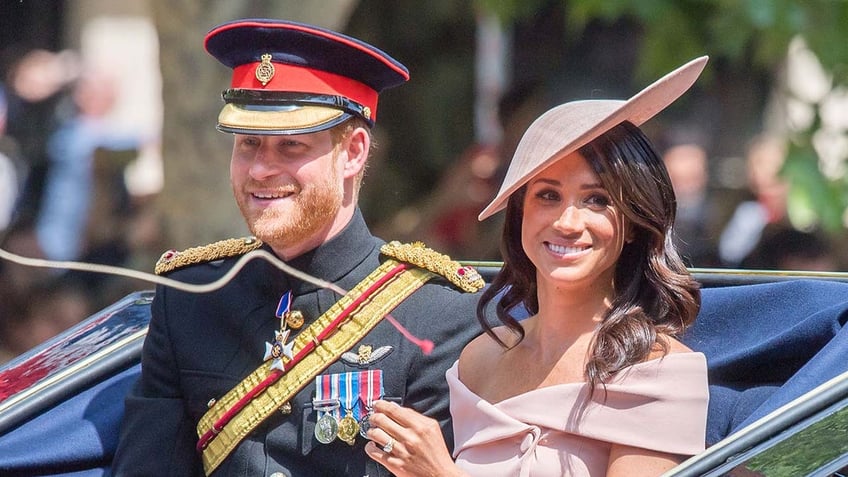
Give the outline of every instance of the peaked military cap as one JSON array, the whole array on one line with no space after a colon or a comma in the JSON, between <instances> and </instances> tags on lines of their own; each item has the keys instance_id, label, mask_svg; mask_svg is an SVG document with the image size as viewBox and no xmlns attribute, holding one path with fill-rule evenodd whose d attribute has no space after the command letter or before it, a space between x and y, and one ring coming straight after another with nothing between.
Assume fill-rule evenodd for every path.
<instances>
[{"instance_id":1,"label":"peaked military cap","mask_svg":"<svg viewBox=\"0 0 848 477\"><path fill-rule=\"evenodd\" d=\"M372 126L376 120L378 94L385 89L402 84L410 78L407 68L384 52L360 40L323 28L296 22L266 19L247 19L224 23L212 29L205 37L205 49L223 64L233 69L231 85L223 94L225 105L219 115L217 128L223 132L253 134L305 134L330 128L356 115Z\"/></svg>"}]
</instances>

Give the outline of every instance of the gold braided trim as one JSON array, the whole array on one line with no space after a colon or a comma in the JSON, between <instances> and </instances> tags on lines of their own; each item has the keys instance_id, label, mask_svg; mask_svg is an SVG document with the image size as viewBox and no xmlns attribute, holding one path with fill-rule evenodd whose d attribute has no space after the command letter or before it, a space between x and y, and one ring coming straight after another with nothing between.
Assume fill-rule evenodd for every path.
<instances>
[{"instance_id":1,"label":"gold braided trim","mask_svg":"<svg viewBox=\"0 0 848 477\"><path fill-rule=\"evenodd\" d=\"M156 264L154 270L155 274L160 275L185 266L241 255L262 247L262 241L254 237L245 237L224 240L202 246L190 248L183 251L169 250L164 252Z\"/></svg>"},{"instance_id":2,"label":"gold braided trim","mask_svg":"<svg viewBox=\"0 0 848 477\"><path fill-rule=\"evenodd\" d=\"M381 247L381 253L403 262L409 263L436 273L444 277L464 291L472 293L476 292L484 287L485 283L482 277L477 270L470 266L464 266L453 260L448 255L442 254L427 247L421 242L416 242L408 244L404 244L397 241L391 241Z\"/></svg>"},{"instance_id":3,"label":"gold braided trim","mask_svg":"<svg viewBox=\"0 0 848 477\"><path fill-rule=\"evenodd\" d=\"M409 268L392 279L356 308L337 330L263 392L257 396L235 416L208 445L201 455L206 475L213 472L244 438L269 416L286 403L317 375L338 359L372 329L390 311L435 275L429 271L418 268ZM387 260L336 303L294 339L293 354L295 355L331 324L338 315L381 277L399 264L393 260ZM200 420L197 427L198 436L203 436L237 402L271 374L270 363L263 363L259 368L248 376L214 404Z\"/></svg>"}]
</instances>

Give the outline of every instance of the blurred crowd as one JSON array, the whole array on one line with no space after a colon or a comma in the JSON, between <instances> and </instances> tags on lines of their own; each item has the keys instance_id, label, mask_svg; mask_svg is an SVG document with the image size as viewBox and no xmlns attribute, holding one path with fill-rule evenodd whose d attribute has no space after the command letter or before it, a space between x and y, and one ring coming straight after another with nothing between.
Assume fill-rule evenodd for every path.
<instances>
[{"instance_id":1,"label":"blurred crowd","mask_svg":"<svg viewBox=\"0 0 848 477\"><path fill-rule=\"evenodd\" d=\"M88 67L74 51L33 50L4 60L5 75L0 82L0 245L9 252L27 257L60 261L77 261L131 267L136 256L162 249L151 197L131 195L125 180L125 169L155 140L115 128L110 116L118 98L116 79L107 71ZM28 267L3 261L0 267L0 362L10 359L55 335L143 285L112 276L61 269Z\"/></svg>"},{"instance_id":2,"label":"blurred crowd","mask_svg":"<svg viewBox=\"0 0 848 477\"><path fill-rule=\"evenodd\" d=\"M147 271L164 248L152 195L133 195L126 185L125 170L154 139L116 130L109 119L118 92L108 71L87 68L75 53L34 50L8 61L0 86L0 244L5 250L28 257L116 265ZM701 267L833 271L845 270L842 256L832 247L833 238L817 230L796 230L787 218L788 183L780 174L787 148L780 138L764 135L751 139L748 149L739 152L747 167L747 188L731 190L718 186L708 142L693 131L674 129L655 142L667 165L678 200L678 217L674 237L689 267ZM517 84L500 98L498 117L503 132L498 144L473 144L455 159L430 194L373 228L379 236L405 241L421 241L456 258L466 260L499 260L500 218L479 222L476 216L495 193L507 163L529 123L551 105L541 83ZM0 261L0 363L22 353L131 292L150 286L107 275L57 269L28 267Z\"/></svg>"},{"instance_id":3,"label":"blurred crowd","mask_svg":"<svg viewBox=\"0 0 848 477\"><path fill-rule=\"evenodd\" d=\"M662 147L661 152L674 186L678 204L678 212L674 237L680 250L691 267L739 268L753 270L841 271L845 269L844 258L833 245L836 237L816 228L801 230L791 223L788 212L789 180L781 173L787 154L787 141L779 136L764 133L750 139L743 153L746 187L740 190L732 190L714 185L710 165L711 158L707 143L695 135L672 137Z\"/></svg>"}]
</instances>

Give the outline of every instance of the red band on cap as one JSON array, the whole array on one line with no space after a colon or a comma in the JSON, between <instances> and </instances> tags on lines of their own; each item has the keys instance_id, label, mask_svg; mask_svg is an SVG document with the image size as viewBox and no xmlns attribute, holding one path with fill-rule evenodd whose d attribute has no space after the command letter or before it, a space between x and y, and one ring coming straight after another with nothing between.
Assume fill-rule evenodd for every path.
<instances>
[{"instance_id":1,"label":"red band on cap","mask_svg":"<svg viewBox=\"0 0 848 477\"><path fill-rule=\"evenodd\" d=\"M244 89L297 92L343 96L371 109L371 121L376 119L378 93L366 85L350 78L320 70L280 63L273 63L275 70L274 76L265 86L256 78L255 71L260 62L256 62L234 67L231 88Z\"/></svg>"}]
</instances>

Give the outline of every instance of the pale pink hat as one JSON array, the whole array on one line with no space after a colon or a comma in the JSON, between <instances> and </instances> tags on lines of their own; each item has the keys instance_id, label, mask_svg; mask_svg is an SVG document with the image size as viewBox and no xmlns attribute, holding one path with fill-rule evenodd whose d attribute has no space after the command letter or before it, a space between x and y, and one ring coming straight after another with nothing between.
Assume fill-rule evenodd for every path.
<instances>
[{"instance_id":1,"label":"pale pink hat","mask_svg":"<svg viewBox=\"0 0 848 477\"><path fill-rule=\"evenodd\" d=\"M517 148L500 189L489 205L479 214L478 219L483 220L504 208L510 195L521 187L535 175L556 161L572 153L622 122L627 121L639 126L667 107L691 87L699 76L707 63L708 57L702 56L689 62L661 78L628 100L586 100L569 102L552 108L533 122L524 134Z\"/></svg>"}]
</instances>

